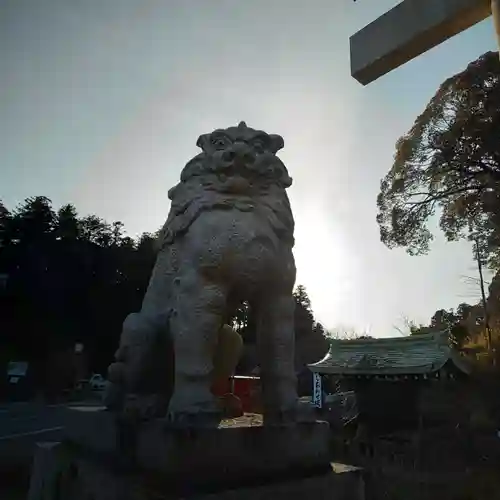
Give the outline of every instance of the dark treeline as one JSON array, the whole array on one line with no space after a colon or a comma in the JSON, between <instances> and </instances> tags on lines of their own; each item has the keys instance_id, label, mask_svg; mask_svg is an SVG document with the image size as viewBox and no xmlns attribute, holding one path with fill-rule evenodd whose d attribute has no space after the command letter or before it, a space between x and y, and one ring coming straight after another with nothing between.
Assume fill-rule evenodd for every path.
<instances>
[{"instance_id":1,"label":"dark treeline","mask_svg":"<svg viewBox=\"0 0 500 500\"><path fill-rule=\"evenodd\" d=\"M81 341L88 350L93 370L104 370L116 347L122 322L127 314L139 308L155 258L154 236L146 233L136 240L126 236L120 221L110 224L96 216L79 217L74 206L66 205L55 211L48 198L34 197L26 200L22 205L10 211L0 204L0 273L6 275L0 304L2 357L27 360L33 362L44 359L54 349L67 347Z\"/></svg>"},{"instance_id":2,"label":"dark treeline","mask_svg":"<svg viewBox=\"0 0 500 500\"><path fill-rule=\"evenodd\" d=\"M155 234L145 233L136 239L128 237L121 222L109 223L94 215L81 217L71 203L55 210L48 198L40 196L27 199L19 207L9 210L0 203L0 298L0 364L12 360L26 360L33 364L42 364L54 351L71 349L77 341L84 344L90 371L104 373L117 346L123 320L131 312L139 309L156 256ZM297 361L299 366L319 359L327 349L322 326L314 320L310 302L304 287L298 286L295 293L297 305L296 313ZM253 317L247 305L243 304L236 314L233 325L243 334L247 348L241 369L248 370L257 363L254 353L255 331Z\"/></svg>"}]
</instances>

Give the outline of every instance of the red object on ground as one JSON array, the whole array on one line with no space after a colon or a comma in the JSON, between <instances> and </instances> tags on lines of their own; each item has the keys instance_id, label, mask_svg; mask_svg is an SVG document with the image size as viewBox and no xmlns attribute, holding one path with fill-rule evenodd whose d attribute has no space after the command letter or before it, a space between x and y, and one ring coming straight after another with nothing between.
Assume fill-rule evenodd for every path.
<instances>
[{"instance_id":1,"label":"red object on ground","mask_svg":"<svg viewBox=\"0 0 500 500\"><path fill-rule=\"evenodd\" d=\"M229 393L234 395L240 399L242 407L242 411L246 413L256 413L259 405L259 399L257 395L260 388L260 378L253 376L234 376L227 379L221 380L214 383L212 387L212 391L215 396L222 397Z\"/></svg>"}]
</instances>

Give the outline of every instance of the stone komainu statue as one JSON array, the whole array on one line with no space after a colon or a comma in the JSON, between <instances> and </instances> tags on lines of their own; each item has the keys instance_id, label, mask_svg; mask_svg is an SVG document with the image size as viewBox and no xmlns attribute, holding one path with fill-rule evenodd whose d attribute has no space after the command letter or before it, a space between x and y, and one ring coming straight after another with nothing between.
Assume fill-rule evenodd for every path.
<instances>
[{"instance_id":1,"label":"stone komainu statue","mask_svg":"<svg viewBox=\"0 0 500 500\"><path fill-rule=\"evenodd\" d=\"M297 407L296 377L294 367L294 303L292 295L296 272L292 251L294 222L286 190L292 183L285 166L275 154L284 146L282 137L250 128L243 122L236 126L199 136L197 144L203 151L189 161L182 171L180 182L167 193L172 202L168 218L160 234L158 256L140 312L132 314L125 320L116 362L109 369L110 390L108 397L109 406L122 404L124 393L139 393L155 415L162 411L175 421L189 422L193 425L211 418L221 418L211 390L217 349L221 349L220 330L236 304L247 299L257 316L257 339L261 370L264 421L270 423L295 418Z\"/></svg>"}]
</instances>

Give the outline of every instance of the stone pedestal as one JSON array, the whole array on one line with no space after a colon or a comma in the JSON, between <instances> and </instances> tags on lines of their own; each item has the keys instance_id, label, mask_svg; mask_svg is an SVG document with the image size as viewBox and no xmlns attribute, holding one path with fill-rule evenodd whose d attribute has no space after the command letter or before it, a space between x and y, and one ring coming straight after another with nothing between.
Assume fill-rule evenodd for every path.
<instances>
[{"instance_id":1,"label":"stone pedestal","mask_svg":"<svg viewBox=\"0 0 500 500\"><path fill-rule=\"evenodd\" d=\"M161 423L153 423L145 426L138 435L137 446L137 464L143 469L156 473L166 483L179 485L182 492L187 488L219 488L236 487L242 484L276 479L280 477L293 477L297 474L306 475L327 471L329 464L329 425L324 422L297 424L293 427L243 427L235 426L222 429L211 429L187 432L170 432L165 430Z\"/></svg>"},{"instance_id":2,"label":"stone pedestal","mask_svg":"<svg viewBox=\"0 0 500 500\"><path fill-rule=\"evenodd\" d=\"M332 467L329 461L329 425L324 422L298 424L291 427L238 426L237 422L229 428L176 431L166 428L162 421L155 421L128 428L125 434L110 412L98 411L94 412L75 412L68 426L67 437L64 442L38 445L29 500L56 498L63 500L131 500L191 498L252 499L302 498L311 493L317 498L362 499L364 491L362 473L357 469Z\"/></svg>"}]
</instances>

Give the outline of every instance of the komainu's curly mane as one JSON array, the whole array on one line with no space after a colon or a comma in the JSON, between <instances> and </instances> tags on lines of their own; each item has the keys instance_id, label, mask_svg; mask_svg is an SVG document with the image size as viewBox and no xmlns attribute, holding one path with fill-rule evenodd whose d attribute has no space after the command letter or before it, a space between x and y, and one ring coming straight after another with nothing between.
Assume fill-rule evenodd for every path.
<instances>
[{"instance_id":1,"label":"komainu's curly mane","mask_svg":"<svg viewBox=\"0 0 500 500\"><path fill-rule=\"evenodd\" d=\"M294 222L286 190L292 183L286 167L276 155L277 151L283 147L283 137L250 128L243 122L237 127L218 130L201 136L196 143L203 151L187 163L182 172L180 182L168 192L172 202L169 216L160 234L158 243L161 248L174 242L177 237L185 233L200 214L205 211L218 210L238 210L244 212L253 211L269 224L280 239L293 244Z\"/></svg>"}]
</instances>

